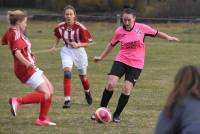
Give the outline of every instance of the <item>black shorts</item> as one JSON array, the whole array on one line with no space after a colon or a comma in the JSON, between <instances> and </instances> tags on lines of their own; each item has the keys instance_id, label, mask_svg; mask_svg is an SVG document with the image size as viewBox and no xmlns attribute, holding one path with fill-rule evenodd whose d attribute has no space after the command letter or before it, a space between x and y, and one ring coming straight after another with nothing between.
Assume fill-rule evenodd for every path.
<instances>
[{"instance_id":1,"label":"black shorts","mask_svg":"<svg viewBox=\"0 0 200 134\"><path fill-rule=\"evenodd\" d=\"M142 69L135 68L130 66L118 61L114 61L114 63L113 64L110 72L109 75L114 75L119 77L120 79L125 73L125 80L132 82L133 84L134 85L138 79L142 70Z\"/></svg>"}]
</instances>

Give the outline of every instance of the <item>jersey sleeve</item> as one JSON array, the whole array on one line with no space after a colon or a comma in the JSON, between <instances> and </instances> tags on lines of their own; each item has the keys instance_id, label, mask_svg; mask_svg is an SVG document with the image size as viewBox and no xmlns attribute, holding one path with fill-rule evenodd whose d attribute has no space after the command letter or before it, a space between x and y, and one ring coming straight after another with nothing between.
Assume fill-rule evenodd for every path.
<instances>
[{"instance_id":1,"label":"jersey sleeve","mask_svg":"<svg viewBox=\"0 0 200 134\"><path fill-rule=\"evenodd\" d=\"M92 41L92 37L90 32L86 29L81 28L80 31L80 42L85 43L93 42Z\"/></svg>"},{"instance_id":2,"label":"jersey sleeve","mask_svg":"<svg viewBox=\"0 0 200 134\"><path fill-rule=\"evenodd\" d=\"M19 40L18 38L15 42L14 40L12 51L15 52L17 50L21 50L25 48L26 47L24 43L25 43L21 38Z\"/></svg>"},{"instance_id":3,"label":"jersey sleeve","mask_svg":"<svg viewBox=\"0 0 200 134\"><path fill-rule=\"evenodd\" d=\"M13 32L15 33L11 33L14 35L10 36L10 40L12 43L11 44L11 48L10 46L12 53L13 51L13 55L17 50L21 50L25 48L26 47L25 43L22 38L20 33L18 32Z\"/></svg>"},{"instance_id":4,"label":"jersey sleeve","mask_svg":"<svg viewBox=\"0 0 200 134\"><path fill-rule=\"evenodd\" d=\"M157 34L158 32L159 31L145 24L143 24L143 31L146 37L147 36L151 36L155 37Z\"/></svg>"},{"instance_id":5,"label":"jersey sleeve","mask_svg":"<svg viewBox=\"0 0 200 134\"><path fill-rule=\"evenodd\" d=\"M61 30L61 29L58 28L60 27L55 27L54 30L54 36L59 39L63 38L62 37L61 33L62 35Z\"/></svg>"},{"instance_id":6,"label":"jersey sleeve","mask_svg":"<svg viewBox=\"0 0 200 134\"><path fill-rule=\"evenodd\" d=\"M3 37L1 39L1 45L8 45L8 33L5 33Z\"/></svg>"},{"instance_id":7,"label":"jersey sleeve","mask_svg":"<svg viewBox=\"0 0 200 134\"><path fill-rule=\"evenodd\" d=\"M119 42L119 34L118 30L116 30L113 36L111 41L111 45L114 46Z\"/></svg>"}]
</instances>

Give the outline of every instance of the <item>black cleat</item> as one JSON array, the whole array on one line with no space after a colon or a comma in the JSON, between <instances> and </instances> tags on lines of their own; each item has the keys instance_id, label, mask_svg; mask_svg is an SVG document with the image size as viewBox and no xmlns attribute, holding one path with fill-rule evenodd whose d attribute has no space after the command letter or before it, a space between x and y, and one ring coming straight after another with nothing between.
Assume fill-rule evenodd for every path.
<instances>
[{"instance_id":1,"label":"black cleat","mask_svg":"<svg viewBox=\"0 0 200 134\"><path fill-rule=\"evenodd\" d=\"M95 118L95 114L94 112L91 116L91 120L95 120L96 116Z\"/></svg>"},{"instance_id":2,"label":"black cleat","mask_svg":"<svg viewBox=\"0 0 200 134\"><path fill-rule=\"evenodd\" d=\"M113 122L116 123L120 123L120 116L116 115L113 115Z\"/></svg>"},{"instance_id":3,"label":"black cleat","mask_svg":"<svg viewBox=\"0 0 200 134\"><path fill-rule=\"evenodd\" d=\"M71 106L71 101L69 100L67 101L65 101L63 107L64 108L70 108Z\"/></svg>"},{"instance_id":4,"label":"black cleat","mask_svg":"<svg viewBox=\"0 0 200 134\"><path fill-rule=\"evenodd\" d=\"M91 105L92 103L92 97L90 92L85 92L85 97L88 104Z\"/></svg>"}]
</instances>

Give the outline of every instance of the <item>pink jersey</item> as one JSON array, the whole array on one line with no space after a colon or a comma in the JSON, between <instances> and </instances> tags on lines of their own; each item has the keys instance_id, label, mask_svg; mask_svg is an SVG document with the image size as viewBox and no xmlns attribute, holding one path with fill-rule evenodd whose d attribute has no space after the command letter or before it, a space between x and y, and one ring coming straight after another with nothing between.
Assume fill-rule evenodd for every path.
<instances>
[{"instance_id":1,"label":"pink jersey","mask_svg":"<svg viewBox=\"0 0 200 134\"><path fill-rule=\"evenodd\" d=\"M36 68L28 68L16 58L15 54L16 50L20 50L23 56L29 61L33 64L35 63L35 59L31 52L30 47L31 49L31 44L27 38L19 31L14 28L9 28L9 29L5 34L2 39L3 44L8 44L13 55L14 59L14 70L16 75L21 82L25 83L32 75L36 70L34 69Z\"/></svg>"},{"instance_id":2,"label":"pink jersey","mask_svg":"<svg viewBox=\"0 0 200 134\"><path fill-rule=\"evenodd\" d=\"M143 69L144 65L145 53L145 49L144 40L145 36L156 36L158 32L158 31L152 28L147 25L139 23L135 23L133 28L129 31L125 30L126 29L122 26L118 27L116 30L111 42L111 45L114 46L119 42L121 43L121 46L119 51L116 57L115 61L119 61L132 67Z\"/></svg>"},{"instance_id":3,"label":"pink jersey","mask_svg":"<svg viewBox=\"0 0 200 134\"><path fill-rule=\"evenodd\" d=\"M68 26L67 23L63 22L61 23L60 23L55 27L54 31L54 35L59 39L63 39L63 42L64 40L66 46L68 47L68 43L67 42L87 43L92 41L92 38L90 33L85 26L78 22L74 22L76 23L71 27Z\"/></svg>"}]
</instances>

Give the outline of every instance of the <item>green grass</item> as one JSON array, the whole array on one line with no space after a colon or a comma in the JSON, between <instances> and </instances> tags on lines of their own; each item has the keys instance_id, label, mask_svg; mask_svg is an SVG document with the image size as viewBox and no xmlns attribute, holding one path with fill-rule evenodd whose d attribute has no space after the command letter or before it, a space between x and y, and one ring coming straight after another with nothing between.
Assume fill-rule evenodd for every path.
<instances>
[{"instance_id":1,"label":"green grass","mask_svg":"<svg viewBox=\"0 0 200 134\"><path fill-rule=\"evenodd\" d=\"M29 22L28 33L29 38L33 44L32 49L37 59L37 66L46 72L47 76L53 84L55 88L55 92L53 100L53 104L49 115L58 125L54 127L38 127L34 126L34 122L38 115L39 105L25 105L20 108L17 117L11 117L8 101L9 97L14 96L21 96L31 91L31 89L19 82L14 75L13 70L13 60L8 47L4 46L0 47L0 103L0 133L5 134L21 134L25 133L32 134L38 133L51 134L119 134L123 133L130 134L149 134L153 133L158 115L164 104L165 100L173 85L173 78L179 68L186 64L191 64L200 65L200 44L200 40L199 36L200 32L200 24L152 24L150 25L162 31L170 34L179 37L181 41L177 43L165 41L157 38L146 38L146 60L145 67L141 75L140 79L137 83L134 89L127 105L121 116L122 122L119 124L112 123L108 124L99 124L90 120L90 115L98 108L103 90L107 79L107 74L110 70L114 58L119 47L114 48L111 54L103 61L97 64L92 62L92 58L103 50L105 46L112 37L115 28L115 24L109 23L85 23L92 33L95 43L87 48L89 58L88 77L90 78L92 91L94 102L92 106L88 106L84 98L83 88L82 87L76 70L73 70L72 108L65 110L61 109L63 102L63 73L60 62L59 51L52 55L47 52L45 53L40 53L41 50L50 49L54 42L52 31L57 22L45 22L35 21L33 22ZM109 104L109 108L114 111L120 94L123 82L123 78L118 84L111 100ZM0 37L5 31L7 27L6 22L0 22Z\"/></svg>"}]
</instances>

